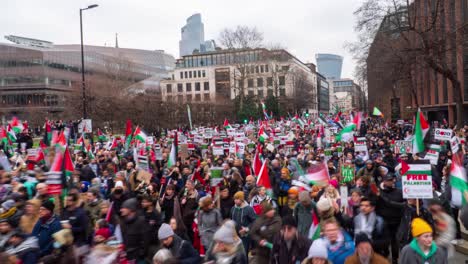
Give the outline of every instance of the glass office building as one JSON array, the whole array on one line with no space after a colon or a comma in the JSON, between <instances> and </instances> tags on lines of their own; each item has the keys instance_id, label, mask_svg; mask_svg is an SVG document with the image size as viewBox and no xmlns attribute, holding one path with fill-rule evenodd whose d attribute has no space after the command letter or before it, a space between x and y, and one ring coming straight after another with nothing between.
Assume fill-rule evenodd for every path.
<instances>
[{"instance_id":1,"label":"glass office building","mask_svg":"<svg viewBox=\"0 0 468 264\"><path fill-rule=\"evenodd\" d=\"M343 61L343 57L338 55L330 54L316 54L316 63L317 61L318 72L324 76L328 79L340 79L341 77L342 65Z\"/></svg>"}]
</instances>

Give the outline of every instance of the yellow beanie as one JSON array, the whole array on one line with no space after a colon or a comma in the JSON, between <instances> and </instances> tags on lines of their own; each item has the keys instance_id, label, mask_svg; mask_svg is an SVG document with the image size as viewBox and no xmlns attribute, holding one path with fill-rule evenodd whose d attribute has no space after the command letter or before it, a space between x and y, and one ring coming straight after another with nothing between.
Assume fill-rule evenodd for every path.
<instances>
[{"instance_id":1,"label":"yellow beanie","mask_svg":"<svg viewBox=\"0 0 468 264\"><path fill-rule=\"evenodd\" d=\"M245 199L244 192L240 191L239 191L235 193L233 197L234 199L238 199L242 201L246 200Z\"/></svg>"},{"instance_id":2,"label":"yellow beanie","mask_svg":"<svg viewBox=\"0 0 468 264\"><path fill-rule=\"evenodd\" d=\"M412 222L411 226L412 230L412 235L413 237L417 237L425 233L431 233L433 232L432 228L426 221L421 218L415 218Z\"/></svg>"}]
</instances>

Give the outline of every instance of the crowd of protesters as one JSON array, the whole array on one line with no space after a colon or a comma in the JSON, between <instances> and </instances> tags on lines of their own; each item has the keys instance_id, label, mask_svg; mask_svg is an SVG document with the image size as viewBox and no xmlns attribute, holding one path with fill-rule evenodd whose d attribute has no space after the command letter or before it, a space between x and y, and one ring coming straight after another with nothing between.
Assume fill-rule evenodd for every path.
<instances>
[{"instance_id":1,"label":"crowd of protesters","mask_svg":"<svg viewBox=\"0 0 468 264\"><path fill-rule=\"evenodd\" d=\"M241 155L225 151L225 155L213 155L211 139L203 139L209 145L205 151L198 144L186 153L179 152L174 163L170 159L173 145L168 141L170 132L160 133L153 140L161 146L162 158L155 158L150 146L139 150L149 159L144 171L152 174L149 179L142 178L135 141L127 147L124 139L117 142L117 147L108 148L103 140L86 140L86 149L74 148L73 137L67 139L66 151L71 153L74 169L70 175L64 172L61 194L51 194L48 178L55 154L59 151L53 143L43 149L49 151L42 163L27 158L19 143L26 142L26 149L34 148L32 139L27 132L17 135L19 146L8 153L5 141L1 146L10 160L10 168L0 167L0 263L101 263L227 263L273 263L284 264L307 263L360 264L409 263L448 263L455 255L454 244L461 243L461 230L468 225L468 209L452 203L450 176L452 159L457 154L465 167L468 163L466 152L468 128L455 130L462 139L458 153L452 153L450 146L426 137L427 142L443 145L436 164L432 165L433 199L403 199L401 178L402 162L410 163L425 158L419 153L396 154L391 142L411 137L412 126L401 124L387 124L370 118L364 121L355 136L366 137L368 153L355 151L353 142L321 142L323 125L286 126L283 121L270 121L252 125L255 131L262 127L272 135L276 129L288 130L293 145L288 148L259 141L259 136L254 131L252 140L257 146ZM326 163L328 179L324 184L309 182L298 184L300 176L321 163ZM255 172L255 154L259 155L268 173L269 186L262 186ZM342 171L345 166L353 168L353 179L345 182ZM213 168L221 168L221 178L213 184ZM66 126L56 126L53 130L61 134ZM174 132L190 137L188 129ZM325 156L325 147L331 150L331 156ZM239 132L247 125L235 125Z\"/></svg>"}]
</instances>

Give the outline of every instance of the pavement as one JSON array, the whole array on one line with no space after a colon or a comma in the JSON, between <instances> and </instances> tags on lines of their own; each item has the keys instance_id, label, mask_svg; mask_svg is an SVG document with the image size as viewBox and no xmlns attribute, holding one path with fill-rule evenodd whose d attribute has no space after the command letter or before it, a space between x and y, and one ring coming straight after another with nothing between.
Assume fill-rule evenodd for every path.
<instances>
[{"instance_id":1,"label":"pavement","mask_svg":"<svg viewBox=\"0 0 468 264\"><path fill-rule=\"evenodd\" d=\"M465 255L459 252L455 252L455 258L451 261L448 263L453 264L468 264L468 255Z\"/></svg>"}]
</instances>

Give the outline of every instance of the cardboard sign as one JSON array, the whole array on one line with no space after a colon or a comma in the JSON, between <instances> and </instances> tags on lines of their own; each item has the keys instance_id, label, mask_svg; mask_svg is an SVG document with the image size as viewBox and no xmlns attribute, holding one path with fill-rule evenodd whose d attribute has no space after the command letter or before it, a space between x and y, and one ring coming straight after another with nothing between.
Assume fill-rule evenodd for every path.
<instances>
[{"instance_id":1,"label":"cardboard sign","mask_svg":"<svg viewBox=\"0 0 468 264\"><path fill-rule=\"evenodd\" d=\"M188 144L180 144L179 147L178 153L181 157L182 160L184 160L189 156L188 149Z\"/></svg>"},{"instance_id":2,"label":"cardboard sign","mask_svg":"<svg viewBox=\"0 0 468 264\"><path fill-rule=\"evenodd\" d=\"M459 142L458 137L454 137L450 139L450 144L451 150L453 154L457 153L459 149Z\"/></svg>"},{"instance_id":3,"label":"cardboard sign","mask_svg":"<svg viewBox=\"0 0 468 264\"><path fill-rule=\"evenodd\" d=\"M213 155L224 155L224 150L222 146L214 146L212 147L213 153Z\"/></svg>"},{"instance_id":4,"label":"cardboard sign","mask_svg":"<svg viewBox=\"0 0 468 264\"><path fill-rule=\"evenodd\" d=\"M367 145L366 138L362 137L356 139L358 140L356 141L354 147L355 151L360 151L358 152L364 151L362 152L367 152Z\"/></svg>"},{"instance_id":5,"label":"cardboard sign","mask_svg":"<svg viewBox=\"0 0 468 264\"><path fill-rule=\"evenodd\" d=\"M139 170L137 176L137 180L144 182L147 184L149 184L151 180L152 176L152 174L145 170Z\"/></svg>"},{"instance_id":6,"label":"cardboard sign","mask_svg":"<svg viewBox=\"0 0 468 264\"><path fill-rule=\"evenodd\" d=\"M246 154L245 153L245 144L243 143L237 143L237 154L242 155Z\"/></svg>"},{"instance_id":7,"label":"cardboard sign","mask_svg":"<svg viewBox=\"0 0 468 264\"><path fill-rule=\"evenodd\" d=\"M432 199L433 197L432 185L431 166L430 164L409 164L410 169L408 170L406 174L402 176L402 184L403 198L408 199Z\"/></svg>"},{"instance_id":8,"label":"cardboard sign","mask_svg":"<svg viewBox=\"0 0 468 264\"><path fill-rule=\"evenodd\" d=\"M396 140L395 143L394 150L395 154L405 154L410 153L412 152L412 148L413 146L412 141L406 140Z\"/></svg>"},{"instance_id":9,"label":"cardboard sign","mask_svg":"<svg viewBox=\"0 0 468 264\"><path fill-rule=\"evenodd\" d=\"M442 129L436 128L434 132L434 138L437 140L448 141L452 138L453 132L451 129Z\"/></svg>"},{"instance_id":10,"label":"cardboard sign","mask_svg":"<svg viewBox=\"0 0 468 264\"><path fill-rule=\"evenodd\" d=\"M78 125L78 132L81 133L91 133L92 131L92 120L90 119L83 119Z\"/></svg>"},{"instance_id":11,"label":"cardboard sign","mask_svg":"<svg viewBox=\"0 0 468 264\"><path fill-rule=\"evenodd\" d=\"M426 154L424 158L425 160L429 160L432 165L437 165L437 163L439 156L439 152L435 151L436 150L429 149Z\"/></svg>"}]
</instances>

